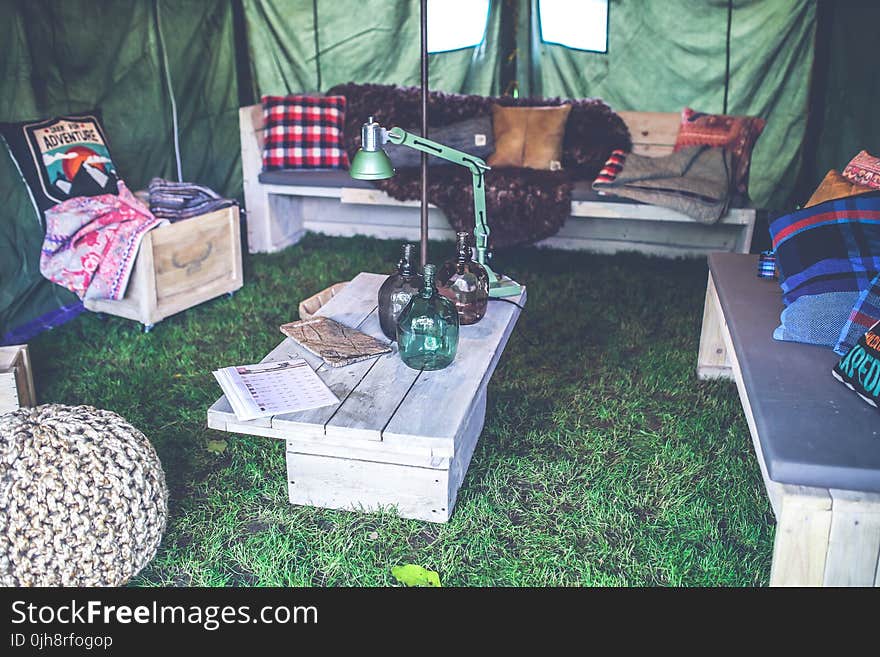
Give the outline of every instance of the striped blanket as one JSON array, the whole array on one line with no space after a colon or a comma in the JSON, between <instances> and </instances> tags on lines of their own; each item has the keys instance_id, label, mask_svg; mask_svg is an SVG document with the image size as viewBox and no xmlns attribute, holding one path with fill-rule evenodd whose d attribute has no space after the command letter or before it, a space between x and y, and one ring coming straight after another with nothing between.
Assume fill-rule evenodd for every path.
<instances>
[{"instance_id":1,"label":"striped blanket","mask_svg":"<svg viewBox=\"0 0 880 657\"><path fill-rule=\"evenodd\" d=\"M771 222L769 228L777 258L784 303L789 305L802 296L838 292L862 292L868 288L872 280L880 271L880 191L826 202L782 216Z\"/></svg>"},{"instance_id":2,"label":"striped blanket","mask_svg":"<svg viewBox=\"0 0 880 657\"><path fill-rule=\"evenodd\" d=\"M237 204L234 200L223 198L209 188L204 186L186 182L180 183L168 181L160 178L153 178L149 185L149 199L150 209L154 216L174 222L222 209Z\"/></svg>"}]
</instances>

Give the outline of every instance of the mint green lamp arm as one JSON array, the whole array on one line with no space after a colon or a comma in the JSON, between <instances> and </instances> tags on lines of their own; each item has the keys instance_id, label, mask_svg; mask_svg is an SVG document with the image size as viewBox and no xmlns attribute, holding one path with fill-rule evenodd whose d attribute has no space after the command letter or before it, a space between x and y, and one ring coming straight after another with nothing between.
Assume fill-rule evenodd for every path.
<instances>
[{"instance_id":1,"label":"mint green lamp arm","mask_svg":"<svg viewBox=\"0 0 880 657\"><path fill-rule=\"evenodd\" d=\"M408 132L398 127L387 130L387 140L392 143L409 147L441 158L469 169L472 175L474 198L475 228L474 232L477 261L486 268L492 278L493 273L486 263L486 256L488 249L488 238L490 231L486 218L485 181L484 172L491 168L485 161L480 158Z\"/></svg>"},{"instance_id":2,"label":"mint green lamp arm","mask_svg":"<svg viewBox=\"0 0 880 657\"><path fill-rule=\"evenodd\" d=\"M519 295L524 288L514 281L498 274L488 265L488 239L490 231L486 216L485 172L491 168L480 158L408 132L398 127L386 131L371 120L364 125L362 140L364 145L361 150L378 151L383 143L390 142L394 144L406 146L465 167L471 171L473 186L475 224L474 228L476 259L486 270L489 276L490 284L489 294L493 297L502 297ZM385 174L375 177L389 177Z\"/></svg>"}]
</instances>

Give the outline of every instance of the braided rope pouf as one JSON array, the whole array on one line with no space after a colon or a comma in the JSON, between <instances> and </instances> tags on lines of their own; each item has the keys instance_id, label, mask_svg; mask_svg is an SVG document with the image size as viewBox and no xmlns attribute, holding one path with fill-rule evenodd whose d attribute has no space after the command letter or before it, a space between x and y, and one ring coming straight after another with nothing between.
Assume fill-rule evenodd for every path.
<instances>
[{"instance_id":1,"label":"braided rope pouf","mask_svg":"<svg viewBox=\"0 0 880 657\"><path fill-rule=\"evenodd\" d=\"M166 525L168 496L164 473L155 450L145 436L117 414L89 406L70 406L51 404L0 414L0 584L7 586L116 586L124 584L154 558Z\"/></svg>"}]
</instances>

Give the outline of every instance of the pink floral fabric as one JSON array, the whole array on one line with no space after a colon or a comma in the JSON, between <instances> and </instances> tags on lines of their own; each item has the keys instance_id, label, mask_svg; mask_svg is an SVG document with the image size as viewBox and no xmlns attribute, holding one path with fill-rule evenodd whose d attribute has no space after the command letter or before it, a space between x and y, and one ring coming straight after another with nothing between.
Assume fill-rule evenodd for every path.
<instances>
[{"instance_id":1,"label":"pink floral fabric","mask_svg":"<svg viewBox=\"0 0 880 657\"><path fill-rule=\"evenodd\" d=\"M90 197L74 197L46 210L46 234L41 252L40 269L44 277L74 292L82 299L105 299L118 300L123 298L143 235L152 228L168 222L157 218L119 181L119 195L107 194Z\"/></svg>"}]
</instances>

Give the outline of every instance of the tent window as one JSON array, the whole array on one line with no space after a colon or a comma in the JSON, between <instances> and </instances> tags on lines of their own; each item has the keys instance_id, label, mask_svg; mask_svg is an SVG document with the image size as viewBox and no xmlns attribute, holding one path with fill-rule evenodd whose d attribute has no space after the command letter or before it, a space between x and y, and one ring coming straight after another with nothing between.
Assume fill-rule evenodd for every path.
<instances>
[{"instance_id":1,"label":"tent window","mask_svg":"<svg viewBox=\"0 0 880 657\"><path fill-rule=\"evenodd\" d=\"M606 53L608 41L608 0L538 0L541 41L565 46L574 49Z\"/></svg>"},{"instance_id":2,"label":"tent window","mask_svg":"<svg viewBox=\"0 0 880 657\"><path fill-rule=\"evenodd\" d=\"M427 24L428 52L433 53L443 52L477 46L483 41L488 20L489 0L427 0Z\"/></svg>"}]
</instances>

